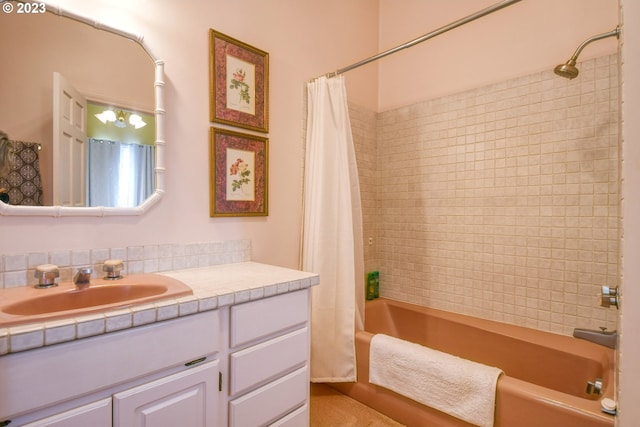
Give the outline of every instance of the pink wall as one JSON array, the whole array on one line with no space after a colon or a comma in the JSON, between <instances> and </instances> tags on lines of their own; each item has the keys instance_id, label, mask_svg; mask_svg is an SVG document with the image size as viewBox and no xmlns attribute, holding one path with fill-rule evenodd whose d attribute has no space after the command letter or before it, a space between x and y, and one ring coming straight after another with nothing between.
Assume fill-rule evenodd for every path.
<instances>
[{"instance_id":1,"label":"pink wall","mask_svg":"<svg viewBox=\"0 0 640 427\"><path fill-rule=\"evenodd\" d=\"M610 0L537 0L519 2L380 61L379 66L380 81L378 111L385 111L396 107L469 89L552 68L568 59L582 41L593 35L613 30L619 22L617 2ZM380 46L383 50L399 45L498 2L494 0L457 0L453 2L438 0L403 0L400 8L396 0L380 0ZM618 43L613 38L590 44L579 57L583 60L615 52Z\"/></svg>"},{"instance_id":2,"label":"pink wall","mask_svg":"<svg viewBox=\"0 0 640 427\"><path fill-rule=\"evenodd\" d=\"M199 0L186 3L164 0L150 2L97 0L60 0L61 6L131 32L143 34L146 42L157 57L165 61L166 98L167 184L166 193L162 201L142 217L110 218L50 218L0 217L0 253L115 247L150 244L251 239L254 260L289 267L298 267L301 196L302 160L305 84L312 78L333 70L356 58L368 56L377 50L378 9L367 0L308 2L293 0L270 2L259 0ZM209 218L209 77L208 32L211 27L270 53L270 133L269 217L252 218ZM350 84L354 100L373 107L376 101L375 70L362 70Z\"/></svg>"}]
</instances>

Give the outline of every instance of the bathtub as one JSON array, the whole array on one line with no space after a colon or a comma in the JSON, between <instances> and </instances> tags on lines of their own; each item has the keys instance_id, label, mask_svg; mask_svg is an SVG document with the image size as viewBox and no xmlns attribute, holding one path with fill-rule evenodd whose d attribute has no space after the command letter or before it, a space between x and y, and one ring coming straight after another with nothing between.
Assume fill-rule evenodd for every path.
<instances>
[{"instance_id":1,"label":"bathtub","mask_svg":"<svg viewBox=\"0 0 640 427\"><path fill-rule=\"evenodd\" d=\"M408 426L425 426L462 427L470 424L426 406L381 387L369 383L369 345L374 333L383 333L484 364L501 368L505 372L498 380L496 395L495 427L579 427L614 426L614 416L600 412L600 399L605 397L614 398L614 350L575 338L447 312L381 298L366 302L365 317L365 330L356 334L356 349L358 381L354 383L336 383L331 386L359 401ZM603 383L601 395L586 394L588 380L592 382L599 377Z\"/></svg>"}]
</instances>

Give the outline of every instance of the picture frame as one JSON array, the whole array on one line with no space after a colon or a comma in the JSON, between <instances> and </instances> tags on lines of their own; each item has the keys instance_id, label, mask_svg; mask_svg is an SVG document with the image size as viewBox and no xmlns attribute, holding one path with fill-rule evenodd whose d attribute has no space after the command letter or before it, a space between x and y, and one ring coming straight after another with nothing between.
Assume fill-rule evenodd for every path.
<instances>
[{"instance_id":1,"label":"picture frame","mask_svg":"<svg viewBox=\"0 0 640 427\"><path fill-rule=\"evenodd\" d=\"M268 216L268 139L259 135L247 134L225 129L212 127L210 131L210 217L251 216Z\"/></svg>"},{"instance_id":2,"label":"picture frame","mask_svg":"<svg viewBox=\"0 0 640 427\"><path fill-rule=\"evenodd\" d=\"M268 53L210 28L210 121L265 133L268 133L268 115L269 93L268 89L269 57Z\"/></svg>"}]
</instances>

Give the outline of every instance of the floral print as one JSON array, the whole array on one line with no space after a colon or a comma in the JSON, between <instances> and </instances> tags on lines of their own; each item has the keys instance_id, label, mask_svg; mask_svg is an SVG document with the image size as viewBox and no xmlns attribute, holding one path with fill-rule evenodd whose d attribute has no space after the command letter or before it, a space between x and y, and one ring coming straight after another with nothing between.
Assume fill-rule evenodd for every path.
<instances>
[{"instance_id":1,"label":"floral print","mask_svg":"<svg viewBox=\"0 0 640 427\"><path fill-rule=\"evenodd\" d=\"M249 169L249 165L241 158L239 158L230 166L230 175L238 175L240 179L234 179L232 182L232 191L242 190L242 186L250 183L249 175L252 173Z\"/></svg>"},{"instance_id":2,"label":"floral print","mask_svg":"<svg viewBox=\"0 0 640 427\"><path fill-rule=\"evenodd\" d=\"M233 73L233 77L231 80L230 89L234 89L239 90L240 100L249 104L251 99L249 92L249 86L244 80L246 76L246 72L242 69L238 69Z\"/></svg>"}]
</instances>

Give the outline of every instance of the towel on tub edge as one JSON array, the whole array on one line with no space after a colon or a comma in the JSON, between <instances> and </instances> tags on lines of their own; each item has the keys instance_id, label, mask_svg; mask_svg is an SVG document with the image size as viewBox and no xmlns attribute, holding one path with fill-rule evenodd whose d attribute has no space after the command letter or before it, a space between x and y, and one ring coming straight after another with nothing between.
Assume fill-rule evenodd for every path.
<instances>
[{"instance_id":1,"label":"towel on tub edge","mask_svg":"<svg viewBox=\"0 0 640 427\"><path fill-rule=\"evenodd\" d=\"M370 354L369 379L370 383L384 387L404 396L475 425L483 427L490 427L494 425L495 400L497 380L502 371L497 368L488 366L445 353L420 345L382 334L375 334L371 341Z\"/></svg>"}]
</instances>

